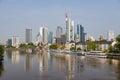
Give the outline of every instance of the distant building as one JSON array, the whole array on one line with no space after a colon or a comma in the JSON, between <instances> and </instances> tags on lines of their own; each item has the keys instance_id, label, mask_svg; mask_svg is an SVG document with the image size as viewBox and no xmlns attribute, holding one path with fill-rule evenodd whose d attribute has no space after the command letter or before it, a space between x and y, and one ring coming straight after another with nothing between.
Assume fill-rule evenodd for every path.
<instances>
[{"instance_id":1,"label":"distant building","mask_svg":"<svg viewBox=\"0 0 120 80\"><path fill-rule=\"evenodd\" d=\"M18 48L19 46L19 37L17 36L13 36L12 39L12 46Z\"/></svg>"},{"instance_id":2,"label":"distant building","mask_svg":"<svg viewBox=\"0 0 120 80\"><path fill-rule=\"evenodd\" d=\"M66 42L69 42L74 41L74 21L70 19L67 15L66 13Z\"/></svg>"},{"instance_id":3,"label":"distant building","mask_svg":"<svg viewBox=\"0 0 120 80\"><path fill-rule=\"evenodd\" d=\"M110 30L109 29L108 33L107 37L108 35L108 41L113 41L115 39L114 32Z\"/></svg>"},{"instance_id":4,"label":"distant building","mask_svg":"<svg viewBox=\"0 0 120 80\"><path fill-rule=\"evenodd\" d=\"M40 31L41 41L43 44L47 44L48 42L48 29L45 27L40 27Z\"/></svg>"},{"instance_id":5,"label":"distant building","mask_svg":"<svg viewBox=\"0 0 120 80\"><path fill-rule=\"evenodd\" d=\"M48 43L51 44L53 43L53 32L49 32L48 37Z\"/></svg>"},{"instance_id":6,"label":"distant building","mask_svg":"<svg viewBox=\"0 0 120 80\"><path fill-rule=\"evenodd\" d=\"M56 30L56 37L59 38L60 38L63 33L63 31L62 27L58 26Z\"/></svg>"},{"instance_id":7,"label":"distant building","mask_svg":"<svg viewBox=\"0 0 120 80\"><path fill-rule=\"evenodd\" d=\"M100 35L99 40L99 41L104 40L104 39L103 35Z\"/></svg>"},{"instance_id":8,"label":"distant building","mask_svg":"<svg viewBox=\"0 0 120 80\"><path fill-rule=\"evenodd\" d=\"M79 38L81 42L85 42L85 37L86 33L84 33L84 27L82 25L78 24L77 25L77 30L78 38Z\"/></svg>"},{"instance_id":9,"label":"distant building","mask_svg":"<svg viewBox=\"0 0 120 80\"><path fill-rule=\"evenodd\" d=\"M26 43L31 43L32 41L32 29L26 29L25 32L25 39Z\"/></svg>"},{"instance_id":10,"label":"distant building","mask_svg":"<svg viewBox=\"0 0 120 80\"><path fill-rule=\"evenodd\" d=\"M12 46L12 39L8 39L7 44L8 46Z\"/></svg>"},{"instance_id":11,"label":"distant building","mask_svg":"<svg viewBox=\"0 0 120 80\"><path fill-rule=\"evenodd\" d=\"M61 44L65 44L66 42L66 35L61 35Z\"/></svg>"},{"instance_id":12,"label":"distant building","mask_svg":"<svg viewBox=\"0 0 120 80\"><path fill-rule=\"evenodd\" d=\"M36 44L35 42L36 46L40 46L42 42L41 35L40 37L40 32L38 32L36 39Z\"/></svg>"}]
</instances>

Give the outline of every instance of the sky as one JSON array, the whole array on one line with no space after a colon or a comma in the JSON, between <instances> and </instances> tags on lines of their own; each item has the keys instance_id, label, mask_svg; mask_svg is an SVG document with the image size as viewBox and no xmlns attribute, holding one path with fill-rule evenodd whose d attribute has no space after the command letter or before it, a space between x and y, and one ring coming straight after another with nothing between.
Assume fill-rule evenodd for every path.
<instances>
[{"instance_id":1,"label":"sky","mask_svg":"<svg viewBox=\"0 0 120 80\"><path fill-rule=\"evenodd\" d=\"M78 23L84 26L85 32L90 35L96 38L96 39L99 38L100 35L103 35L106 39L107 37L107 32L108 30L112 30L115 32L115 36L118 36L116 35L120 34L120 0L0 0L0 43L5 42L13 36L18 36L20 37L20 41L24 42L25 40L25 30L26 28L30 28L32 29L33 37L33 41L35 41L37 33L39 32L39 28L42 26L46 26L49 30L50 32L51 30L54 34L55 36L57 26L61 26L64 30L65 32L65 13L67 13L70 18L75 21L75 30Z\"/></svg>"}]
</instances>

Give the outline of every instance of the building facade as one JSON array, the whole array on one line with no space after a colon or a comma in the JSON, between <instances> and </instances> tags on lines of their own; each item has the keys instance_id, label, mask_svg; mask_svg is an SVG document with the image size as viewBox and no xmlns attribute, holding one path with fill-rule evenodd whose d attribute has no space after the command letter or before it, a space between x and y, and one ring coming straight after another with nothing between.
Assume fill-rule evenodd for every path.
<instances>
[{"instance_id":1,"label":"building facade","mask_svg":"<svg viewBox=\"0 0 120 80\"><path fill-rule=\"evenodd\" d=\"M8 46L12 46L12 39L8 39L7 44Z\"/></svg>"},{"instance_id":2,"label":"building facade","mask_svg":"<svg viewBox=\"0 0 120 80\"><path fill-rule=\"evenodd\" d=\"M17 36L13 36L12 39L12 46L18 48L19 46L19 37Z\"/></svg>"},{"instance_id":3,"label":"building facade","mask_svg":"<svg viewBox=\"0 0 120 80\"><path fill-rule=\"evenodd\" d=\"M66 13L66 42L69 42L74 41L74 21L70 19L67 15Z\"/></svg>"},{"instance_id":4,"label":"building facade","mask_svg":"<svg viewBox=\"0 0 120 80\"><path fill-rule=\"evenodd\" d=\"M114 31L109 30L108 33L107 37L108 35L108 41L113 41L115 39L114 32Z\"/></svg>"},{"instance_id":5,"label":"building facade","mask_svg":"<svg viewBox=\"0 0 120 80\"><path fill-rule=\"evenodd\" d=\"M63 33L63 31L62 27L58 26L56 30L56 37L59 38L60 38Z\"/></svg>"},{"instance_id":6,"label":"building facade","mask_svg":"<svg viewBox=\"0 0 120 80\"><path fill-rule=\"evenodd\" d=\"M41 41L43 44L47 44L48 42L48 29L45 27L40 27L40 31Z\"/></svg>"},{"instance_id":7,"label":"building facade","mask_svg":"<svg viewBox=\"0 0 120 80\"><path fill-rule=\"evenodd\" d=\"M51 44L53 43L53 32L49 32L48 37L48 43Z\"/></svg>"},{"instance_id":8,"label":"building facade","mask_svg":"<svg viewBox=\"0 0 120 80\"><path fill-rule=\"evenodd\" d=\"M26 29L25 32L25 39L26 43L31 43L32 41L32 29Z\"/></svg>"},{"instance_id":9,"label":"building facade","mask_svg":"<svg viewBox=\"0 0 120 80\"><path fill-rule=\"evenodd\" d=\"M77 30L78 38L79 38L81 42L85 42L85 37L86 33L84 33L84 27L82 25L78 24L77 25Z\"/></svg>"}]
</instances>

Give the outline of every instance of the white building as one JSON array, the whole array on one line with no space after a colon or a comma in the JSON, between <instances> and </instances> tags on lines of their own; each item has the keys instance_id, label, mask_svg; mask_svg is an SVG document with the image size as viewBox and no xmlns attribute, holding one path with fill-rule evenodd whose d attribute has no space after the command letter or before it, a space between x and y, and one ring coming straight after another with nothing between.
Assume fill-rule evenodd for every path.
<instances>
[{"instance_id":1,"label":"white building","mask_svg":"<svg viewBox=\"0 0 120 80\"><path fill-rule=\"evenodd\" d=\"M108 35L108 41L111 41L115 39L114 32L114 31L109 30L108 33L107 37Z\"/></svg>"},{"instance_id":2,"label":"white building","mask_svg":"<svg viewBox=\"0 0 120 80\"><path fill-rule=\"evenodd\" d=\"M41 41L43 44L47 44L48 42L48 29L45 27L40 27L40 32L39 30L40 33Z\"/></svg>"},{"instance_id":3,"label":"white building","mask_svg":"<svg viewBox=\"0 0 120 80\"><path fill-rule=\"evenodd\" d=\"M74 21L68 18L67 13L66 16L66 42L69 42L74 41Z\"/></svg>"},{"instance_id":4,"label":"white building","mask_svg":"<svg viewBox=\"0 0 120 80\"><path fill-rule=\"evenodd\" d=\"M13 36L12 39L12 46L18 48L19 46L19 37L17 36Z\"/></svg>"}]
</instances>

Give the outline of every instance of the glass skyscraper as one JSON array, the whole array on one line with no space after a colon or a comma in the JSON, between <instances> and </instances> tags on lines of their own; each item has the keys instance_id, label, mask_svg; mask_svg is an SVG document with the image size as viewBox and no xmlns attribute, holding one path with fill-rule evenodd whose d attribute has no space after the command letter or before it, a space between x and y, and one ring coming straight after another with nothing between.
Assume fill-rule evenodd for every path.
<instances>
[{"instance_id":1,"label":"glass skyscraper","mask_svg":"<svg viewBox=\"0 0 120 80\"><path fill-rule=\"evenodd\" d=\"M32 29L26 29L25 32L26 37L25 38L26 43L31 43L32 41Z\"/></svg>"},{"instance_id":2,"label":"glass skyscraper","mask_svg":"<svg viewBox=\"0 0 120 80\"><path fill-rule=\"evenodd\" d=\"M48 37L48 43L51 44L53 43L53 32L49 32Z\"/></svg>"},{"instance_id":3,"label":"glass skyscraper","mask_svg":"<svg viewBox=\"0 0 120 80\"><path fill-rule=\"evenodd\" d=\"M80 40L80 42L85 42L85 37L86 33L84 33L84 27L82 25L78 24L77 25L77 33L78 37Z\"/></svg>"}]
</instances>

